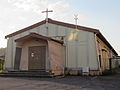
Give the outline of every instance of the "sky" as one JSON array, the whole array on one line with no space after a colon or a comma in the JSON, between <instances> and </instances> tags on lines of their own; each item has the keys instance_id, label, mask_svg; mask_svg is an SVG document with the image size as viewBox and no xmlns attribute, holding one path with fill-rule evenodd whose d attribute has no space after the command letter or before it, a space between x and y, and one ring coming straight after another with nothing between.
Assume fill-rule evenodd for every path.
<instances>
[{"instance_id":1,"label":"sky","mask_svg":"<svg viewBox=\"0 0 120 90\"><path fill-rule=\"evenodd\" d=\"M0 0L0 43L0 47L6 47L7 45L7 41L4 37L9 34L36 23L41 21L45 19L45 14L41 13L43 11L47 8L51 10L53 10L53 12L49 13L49 18L60 21L74 24L75 22L74 18L74 14L78 14L78 24L83 26L99 29L105 37L113 47L119 54L120 56L120 40L119 36L120 32L120 8L120 0Z\"/></svg>"}]
</instances>

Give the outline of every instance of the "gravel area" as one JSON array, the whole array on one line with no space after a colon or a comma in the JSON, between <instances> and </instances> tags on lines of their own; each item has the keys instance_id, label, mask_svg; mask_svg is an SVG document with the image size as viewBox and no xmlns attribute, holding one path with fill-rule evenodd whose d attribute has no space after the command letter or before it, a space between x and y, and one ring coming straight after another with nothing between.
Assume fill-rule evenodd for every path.
<instances>
[{"instance_id":1,"label":"gravel area","mask_svg":"<svg viewBox=\"0 0 120 90\"><path fill-rule=\"evenodd\" d=\"M20 78L16 77L18 78L13 77L15 78L9 77L0 77L0 90L120 90L120 75L114 75L112 76L98 76L92 77L88 76L90 77L82 76L67 76L63 78L57 78L59 77L53 78L22 78L24 77Z\"/></svg>"}]
</instances>

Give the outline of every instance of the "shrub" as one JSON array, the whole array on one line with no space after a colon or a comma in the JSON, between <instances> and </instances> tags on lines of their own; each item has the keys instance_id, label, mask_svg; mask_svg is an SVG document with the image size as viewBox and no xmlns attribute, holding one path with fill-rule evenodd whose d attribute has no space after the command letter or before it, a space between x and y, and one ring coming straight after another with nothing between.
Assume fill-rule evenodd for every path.
<instances>
[{"instance_id":1,"label":"shrub","mask_svg":"<svg viewBox=\"0 0 120 90\"><path fill-rule=\"evenodd\" d=\"M3 60L0 60L0 70L3 70L3 66L4 62Z\"/></svg>"},{"instance_id":2,"label":"shrub","mask_svg":"<svg viewBox=\"0 0 120 90\"><path fill-rule=\"evenodd\" d=\"M114 69L110 70L107 70L102 73L102 75L105 75L103 76L108 75L113 75L117 74L117 71Z\"/></svg>"}]
</instances>

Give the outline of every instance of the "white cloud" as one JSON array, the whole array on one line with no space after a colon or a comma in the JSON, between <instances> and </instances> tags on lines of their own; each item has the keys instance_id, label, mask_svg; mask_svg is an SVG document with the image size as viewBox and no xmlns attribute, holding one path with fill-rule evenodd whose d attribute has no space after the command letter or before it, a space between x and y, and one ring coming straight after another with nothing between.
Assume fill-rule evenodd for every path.
<instances>
[{"instance_id":1,"label":"white cloud","mask_svg":"<svg viewBox=\"0 0 120 90\"><path fill-rule=\"evenodd\" d=\"M0 30L0 47L6 47L7 45L7 40L4 39L4 35L5 33L4 32Z\"/></svg>"},{"instance_id":2,"label":"white cloud","mask_svg":"<svg viewBox=\"0 0 120 90\"><path fill-rule=\"evenodd\" d=\"M26 11L40 12L39 11L39 10L44 9L46 6L48 2L48 0L9 0L9 3L11 3L18 8L20 8Z\"/></svg>"},{"instance_id":3,"label":"white cloud","mask_svg":"<svg viewBox=\"0 0 120 90\"><path fill-rule=\"evenodd\" d=\"M74 14L75 14L73 11L72 7L64 0L9 0L10 4L11 3L16 7L24 10L25 11L34 12L32 13L37 13L37 14L41 16L39 17L45 17L45 14L42 14L41 11L46 10L44 9L48 8L53 10L53 13L51 13L50 12L49 17L54 19L61 20L73 23L74 18ZM85 20L86 17L84 17L86 16L80 13L76 13L78 14L81 21Z\"/></svg>"},{"instance_id":4,"label":"white cloud","mask_svg":"<svg viewBox=\"0 0 120 90\"><path fill-rule=\"evenodd\" d=\"M111 42L113 42L114 47L116 44L114 46L114 41L116 41L116 38L117 38L117 41L119 41L117 37L114 36L119 36L119 28L118 30L119 25L117 25L116 24L119 24L120 19L119 21L117 18L118 22L117 22L115 18L113 18L115 23L112 22L114 21L108 18L108 21L107 19L97 18L93 16L91 16L86 13L86 14L78 12L76 12L75 8L70 6L71 5L67 2L70 0L1 0L0 3L0 11L2 11L1 15L0 16L0 22L2 22L2 25L0 26L0 30L2 30L4 31L0 33L4 33L4 35L6 35L10 33L18 30L22 28L40 21L44 19L42 18L45 18L45 14L42 14L41 11L46 10L44 9L48 8L53 10L53 12L49 14L49 18L50 18L66 22L75 23L74 18L74 14L78 14L78 24L92 27L97 28L99 28L105 30L104 32L106 36L110 38L111 36ZM118 34L116 33L114 33L114 35L112 30L117 30L118 32ZM75 6L79 8L79 9L83 9L84 8L80 8L77 6ZM116 47L120 48L118 43L118 45ZM4 1L8 1L7 5L6 2ZM114 26L112 25L115 24L117 26ZM103 21L106 20L107 20L107 22ZM109 36L107 32L109 32ZM88 12L89 14L91 13L89 12ZM100 15L99 17L101 17ZM114 27L118 27L116 28ZM103 16L104 18L104 15Z\"/></svg>"},{"instance_id":5,"label":"white cloud","mask_svg":"<svg viewBox=\"0 0 120 90\"><path fill-rule=\"evenodd\" d=\"M2 46L6 45L6 40L4 40L4 36L16 31L23 28L40 21L44 19L45 18L45 14L41 13L41 11L46 10L47 7L49 10L53 10L53 12L49 14L49 18L50 18L66 22L74 23L74 15L75 13L73 12L73 8L70 6L68 2L65 2L68 0L5 0L8 2L4 4L6 5L3 5L1 2L0 0L0 4L3 6L0 5L0 6L0 10L4 12L2 13L1 13L0 17L2 24L0 27L0 30L3 32L0 32L2 35L0 37L0 41L2 41ZM78 23L79 21L79 20L84 21L86 17L85 16L84 14L78 13L76 14L79 14L79 18ZM0 46L1 48L1 43Z\"/></svg>"}]
</instances>

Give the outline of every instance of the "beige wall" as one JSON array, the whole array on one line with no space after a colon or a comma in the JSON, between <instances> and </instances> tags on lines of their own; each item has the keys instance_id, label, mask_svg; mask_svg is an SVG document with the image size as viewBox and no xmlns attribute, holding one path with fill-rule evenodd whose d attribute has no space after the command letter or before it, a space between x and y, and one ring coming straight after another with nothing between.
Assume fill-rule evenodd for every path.
<instances>
[{"instance_id":1,"label":"beige wall","mask_svg":"<svg viewBox=\"0 0 120 90\"><path fill-rule=\"evenodd\" d=\"M112 58L113 53L109 47L99 38L97 36L97 51L98 55L101 55L101 70L103 71L107 69L109 69L109 58Z\"/></svg>"},{"instance_id":2,"label":"beige wall","mask_svg":"<svg viewBox=\"0 0 120 90\"><path fill-rule=\"evenodd\" d=\"M52 72L53 73L55 74L53 75L59 75L64 74L65 62L65 49L62 44L57 43L53 41L48 41L49 47L49 52L50 60L50 64Z\"/></svg>"}]
</instances>

